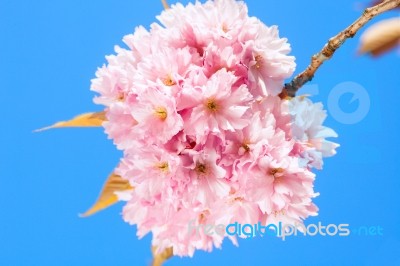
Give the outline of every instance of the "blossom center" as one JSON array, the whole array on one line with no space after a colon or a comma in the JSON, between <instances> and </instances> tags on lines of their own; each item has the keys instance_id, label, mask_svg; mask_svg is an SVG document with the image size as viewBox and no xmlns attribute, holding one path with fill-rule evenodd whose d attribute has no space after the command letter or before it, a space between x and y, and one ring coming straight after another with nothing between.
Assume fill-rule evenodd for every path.
<instances>
[{"instance_id":1,"label":"blossom center","mask_svg":"<svg viewBox=\"0 0 400 266\"><path fill-rule=\"evenodd\" d=\"M167 117L168 116L167 111L165 107L158 107L156 108L155 109L155 115L159 118L164 121Z\"/></svg>"},{"instance_id":2,"label":"blossom center","mask_svg":"<svg viewBox=\"0 0 400 266\"><path fill-rule=\"evenodd\" d=\"M215 100L216 99L210 98L208 100L207 98L206 104L205 102L206 107L209 111L214 113L218 111L219 107L219 106Z\"/></svg>"},{"instance_id":3,"label":"blossom center","mask_svg":"<svg viewBox=\"0 0 400 266\"><path fill-rule=\"evenodd\" d=\"M284 169L282 168L272 168L269 172L269 174L275 177L277 177L274 175L279 174L284 172Z\"/></svg>"},{"instance_id":4,"label":"blossom center","mask_svg":"<svg viewBox=\"0 0 400 266\"><path fill-rule=\"evenodd\" d=\"M285 215L286 214L285 210L279 210L281 211L274 210L276 211L273 211L274 216L277 217L279 215Z\"/></svg>"},{"instance_id":5,"label":"blossom center","mask_svg":"<svg viewBox=\"0 0 400 266\"><path fill-rule=\"evenodd\" d=\"M269 175L272 175L274 178L274 184L281 183L283 179L283 175L281 174L285 171L284 170L283 168L273 168L269 171Z\"/></svg>"},{"instance_id":6,"label":"blossom center","mask_svg":"<svg viewBox=\"0 0 400 266\"><path fill-rule=\"evenodd\" d=\"M255 66L258 70L259 69L262 67L262 63L263 57L261 55L257 55L256 57L255 55L255 59L256 63Z\"/></svg>"},{"instance_id":7,"label":"blossom center","mask_svg":"<svg viewBox=\"0 0 400 266\"><path fill-rule=\"evenodd\" d=\"M225 33L227 33L229 30L226 24L224 22L222 26L222 31Z\"/></svg>"},{"instance_id":8,"label":"blossom center","mask_svg":"<svg viewBox=\"0 0 400 266\"><path fill-rule=\"evenodd\" d=\"M172 86L176 85L176 82L172 79L171 75L167 75L167 77L163 79L163 81L164 85L168 86Z\"/></svg>"},{"instance_id":9,"label":"blossom center","mask_svg":"<svg viewBox=\"0 0 400 266\"><path fill-rule=\"evenodd\" d=\"M250 150L250 148L247 143L243 143L241 147L242 148L246 151L244 152L249 152Z\"/></svg>"},{"instance_id":10,"label":"blossom center","mask_svg":"<svg viewBox=\"0 0 400 266\"><path fill-rule=\"evenodd\" d=\"M202 163L197 163L195 169L195 170L199 175L203 175L207 174L208 170L206 165Z\"/></svg>"},{"instance_id":11,"label":"blossom center","mask_svg":"<svg viewBox=\"0 0 400 266\"><path fill-rule=\"evenodd\" d=\"M117 100L120 101L124 101L125 99L125 93L121 91L120 91L117 96Z\"/></svg>"},{"instance_id":12,"label":"blossom center","mask_svg":"<svg viewBox=\"0 0 400 266\"><path fill-rule=\"evenodd\" d=\"M199 214L199 222L200 224L204 224L206 222L207 216L211 213L207 210L203 211L203 212Z\"/></svg>"},{"instance_id":13,"label":"blossom center","mask_svg":"<svg viewBox=\"0 0 400 266\"><path fill-rule=\"evenodd\" d=\"M168 172L169 167L168 162L161 162L157 164L157 168L161 171L164 172Z\"/></svg>"}]
</instances>

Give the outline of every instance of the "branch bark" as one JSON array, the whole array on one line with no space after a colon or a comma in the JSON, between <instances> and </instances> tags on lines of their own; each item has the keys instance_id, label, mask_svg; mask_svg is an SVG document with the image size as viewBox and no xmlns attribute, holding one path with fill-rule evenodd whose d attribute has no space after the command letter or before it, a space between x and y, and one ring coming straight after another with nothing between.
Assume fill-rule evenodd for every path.
<instances>
[{"instance_id":1,"label":"branch bark","mask_svg":"<svg viewBox=\"0 0 400 266\"><path fill-rule=\"evenodd\" d=\"M313 56L312 56L310 65L303 72L299 74L290 82L285 85L281 94L280 93L281 98L290 97L294 97L299 89L306 83L312 80L315 73L318 69L325 61L330 59L338 48L349 38L351 38L369 21L376 16L387 11L391 10L400 6L400 0L386 0L381 3L372 7L365 9L364 13L353 23L345 29L335 36L331 38L328 42L322 49L322 50Z\"/></svg>"}]
</instances>

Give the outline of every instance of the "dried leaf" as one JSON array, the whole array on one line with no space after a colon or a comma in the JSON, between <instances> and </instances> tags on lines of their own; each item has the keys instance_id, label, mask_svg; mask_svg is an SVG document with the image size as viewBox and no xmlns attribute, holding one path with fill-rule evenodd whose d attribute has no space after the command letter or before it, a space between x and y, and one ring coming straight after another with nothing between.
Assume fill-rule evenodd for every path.
<instances>
[{"instance_id":1,"label":"dried leaf","mask_svg":"<svg viewBox=\"0 0 400 266\"><path fill-rule=\"evenodd\" d=\"M162 3L165 10L168 10L170 8L167 2L167 0L161 0Z\"/></svg>"},{"instance_id":2,"label":"dried leaf","mask_svg":"<svg viewBox=\"0 0 400 266\"><path fill-rule=\"evenodd\" d=\"M303 99L308 98L312 96L311 94L304 94L296 96L301 100L305 100Z\"/></svg>"},{"instance_id":3,"label":"dried leaf","mask_svg":"<svg viewBox=\"0 0 400 266\"><path fill-rule=\"evenodd\" d=\"M79 215L82 217L86 217L91 215L112 205L118 202L118 198L115 192L120 192L129 190L133 189L127 180L121 178L121 176L112 173L108 178L104 185L102 190L97 200L91 208L83 214Z\"/></svg>"},{"instance_id":4,"label":"dried leaf","mask_svg":"<svg viewBox=\"0 0 400 266\"><path fill-rule=\"evenodd\" d=\"M172 247L166 249L160 253L157 253L157 247L153 246L152 249L153 259L152 266L162 266L165 261L166 261L173 256L173 251Z\"/></svg>"},{"instance_id":5,"label":"dried leaf","mask_svg":"<svg viewBox=\"0 0 400 266\"><path fill-rule=\"evenodd\" d=\"M363 54L366 53L370 53L374 56L379 56L395 47L400 44L400 18L390 18L392 19L387 19L374 24L370 27L361 35L360 40L360 45L359 52Z\"/></svg>"},{"instance_id":6,"label":"dried leaf","mask_svg":"<svg viewBox=\"0 0 400 266\"><path fill-rule=\"evenodd\" d=\"M97 127L101 126L104 121L106 120L105 113L104 111L101 112L87 113L79 115L70 120L58 122L53 125L36 130L34 132L38 132L54 128L69 127Z\"/></svg>"}]
</instances>

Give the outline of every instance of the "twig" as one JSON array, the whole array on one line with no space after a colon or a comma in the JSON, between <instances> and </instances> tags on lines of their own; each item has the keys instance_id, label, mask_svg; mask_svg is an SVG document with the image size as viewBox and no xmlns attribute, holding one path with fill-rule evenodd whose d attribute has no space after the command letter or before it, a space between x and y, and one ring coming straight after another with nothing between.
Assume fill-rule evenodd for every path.
<instances>
[{"instance_id":1,"label":"twig","mask_svg":"<svg viewBox=\"0 0 400 266\"><path fill-rule=\"evenodd\" d=\"M167 0L161 0L161 1L163 5L165 10L169 9L170 8L167 2Z\"/></svg>"},{"instance_id":2,"label":"twig","mask_svg":"<svg viewBox=\"0 0 400 266\"><path fill-rule=\"evenodd\" d=\"M369 21L376 16L382 13L390 10L400 6L400 0L386 0L381 3L372 7L365 9L364 13L352 24L344 30L329 40L327 44L323 47L321 51L313 56L312 56L310 65L307 68L307 69L298 75L290 82L285 85L281 94L281 98L290 97L294 97L298 89L302 87L306 83L312 80L315 73L318 69L323 63L325 61L330 59L334 53L348 38L352 38L358 31L361 28Z\"/></svg>"}]
</instances>

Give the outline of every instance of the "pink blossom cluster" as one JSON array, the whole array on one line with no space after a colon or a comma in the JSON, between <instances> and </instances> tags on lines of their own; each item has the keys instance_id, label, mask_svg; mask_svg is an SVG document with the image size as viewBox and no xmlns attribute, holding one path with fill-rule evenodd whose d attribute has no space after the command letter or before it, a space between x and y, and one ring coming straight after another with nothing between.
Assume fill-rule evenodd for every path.
<instances>
[{"instance_id":1,"label":"pink blossom cluster","mask_svg":"<svg viewBox=\"0 0 400 266\"><path fill-rule=\"evenodd\" d=\"M116 173L129 181L134 190L118 193L120 199L128 201L123 210L123 217L126 222L137 225L139 238L150 232L153 236L152 244L161 250L172 246L175 255L192 256L196 249L211 251L213 247L220 247L224 237L218 234L206 235L201 232L188 233L188 225L243 223L253 224L259 222L266 224L282 221L288 224L300 223L310 215L316 215L318 210L311 200L316 196L313 187L315 177L310 168L322 168L322 157L333 155L338 144L327 141L326 137L336 137L336 132L321 125L326 116L321 104L315 104L303 96L285 100L279 97L285 79L291 76L295 68L295 58L288 55L290 47L285 38L280 38L276 26L268 27L255 17L249 17L245 3L232 0L217 0L186 5L176 4L157 17L161 24L153 23L149 31L140 27L123 39L128 48L115 47L116 55L107 56L108 64L99 69L92 83L92 89L100 94L94 101L106 106L107 121L103 124L106 132L124 154ZM237 239L230 237L235 244Z\"/></svg>"}]
</instances>

